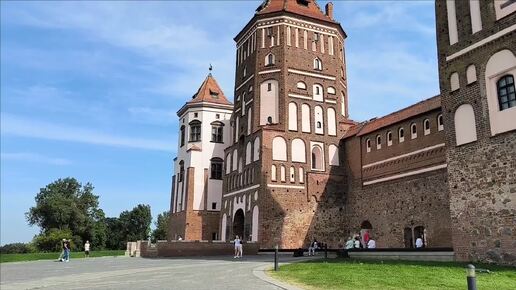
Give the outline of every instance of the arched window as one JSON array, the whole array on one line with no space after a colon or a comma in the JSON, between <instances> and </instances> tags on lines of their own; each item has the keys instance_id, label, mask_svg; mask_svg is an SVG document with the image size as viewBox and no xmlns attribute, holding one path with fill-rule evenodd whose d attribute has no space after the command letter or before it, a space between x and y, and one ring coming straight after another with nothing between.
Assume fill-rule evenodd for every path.
<instances>
[{"instance_id":1,"label":"arched window","mask_svg":"<svg viewBox=\"0 0 516 290\"><path fill-rule=\"evenodd\" d=\"M454 118L455 124L456 144L457 146L468 143L473 142L477 140L475 116L473 108L470 104L464 104L459 106L455 112Z\"/></svg>"},{"instance_id":2,"label":"arched window","mask_svg":"<svg viewBox=\"0 0 516 290\"><path fill-rule=\"evenodd\" d=\"M318 101L323 101L323 89L322 85L318 84L314 84L313 87L313 100Z\"/></svg>"},{"instance_id":3,"label":"arched window","mask_svg":"<svg viewBox=\"0 0 516 290\"><path fill-rule=\"evenodd\" d=\"M424 135L427 135L431 133L430 125L430 121L427 119L426 118L423 122L424 128Z\"/></svg>"},{"instance_id":4,"label":"arched window","mask_svg":"<svg viewBox=\"0 0 516 290\"><path fill-rule=\"evenodd\" d=\"M314 145L312 148L311 157L312 164L311 165L313 170L324 170L324 164L322 148L318 145Z\"/></svg>"},{"instance_id":5,"label":"arched window","mask_svg":"<svg viewBox=\"0 0 516 290\"><path fill-rule=\"evenodd\" d=\"M228 174L231 172L231 155L229 152L226 156L226 169L225 173Z\"/></svg>"},{"instance_id":6,"label":"arched window","mask_svg":"<svg viewBox=\"0 0 516 290\"><path fill-rule=\"evenodd\" d=\"M190 142L197 142L201 141L201 122L197 120L195 120L189 123L190 127Z\"/></svg>"},{"instance_id":7,"label":"arched window","mask_svg":"<svg viewBox=\"0 0 516 290\"><path fill-rule=\"evenodd\" d=\"M404 130L403 128L399 128L398 134L399 136L398 135L399 139L399 143L405 142L404 141Z\"/></svg>"},{"instance_id":8,"label":"arched window","mask_svg":"<svg viewBox=\"0 0 516 290\"><path fill-rule=\"evenodd\" d=\"M238 173L242 173L243 169L243 160L241 156L238 161Z\"/></svg>"},{"instance_id":9,"label":"arched window","mask_svg":"<svg viewBox=\"0 0 516 290\"><path fill-rule=\"evenodd\" d=\"M245 163L246 165L251 163L252 145L250 140L248 143L247 141L246 150Z\"/></svg>"},{"instance_id":10,"label":"arched window","mask_svg":"<svg viewBox=\"0 0 516 290\"><path fill-rule=\"evenodd\" d=\"M297 124L298 120L297 115L297 104L293 102L292 101L289 105L288 125L288 129L292 131L297 131Z\"/></svg>"},{"instance_id":11,"label":"arched window","mask_svg":"<svg viewBox=\"0 0 516 290\"><path fill-rule=\"evenodd\" d=\"M273 139L272 144L272 156L273 160L287 161L287 147L286 142L284 138L278 136Z\"/></svg>"},{"instance_id":12,"label":"arched window","mask_svg":"<svg viewBox=\"0 0 516 290\"><path fill-rule=\"evenodd\" d=\"M210 165L211 171L211 175L210 173L211 179L213 179L222 180L222 175L223 161L221 158L215 157L210 160L211 162L211 167Z\"/></svg>"},{"instance_id":13,"label":"arched window","mask_svg":"<svg viewBox=\"0 0 516 290\"><path fill-rule=\"evenodd\" d=\"M301 139L297 138L292 140L291 145L291 154L292 162L300 162L305 163L306 161L306 151L305 142Z\"/></svg>"},{"instance_id":14,"label":"arched window","mask_svg":"<svg viewBox=\"0 0 516 290\"><path fill-rule=\"evenodd\" d=\"M253 161L258 161L260 157L260 138L258 137L256 137L254 141L254 143L253 148L254 146L253 155Z\"/></svg>"},{"instance_id":15,"label":"arched window","mask_svg":"<svg viewBox=\"0 0 516 290\"><path fill-rule=\"evenodd\" d=\"M291 183L294 183L295 181L295 169L292 165L290 168L290 170L289 179Z\"/></svg>"},{"instance_id":16,"label":"arched window","mask_svg":"<svg viewBox=\"0 0 516 290\"><path fill-rule=\"evenodd\" d=\"M260 86L260 121L260 125L274 124L278 122L279 95L278 82L279 81L271 79L263 82Z\"/></svg>"},{"instance_id":17,"label":"arched window","mask_svg":"<svg viewBox=\"0 0 516 290\"><path fill-rule=\"evenodd\" d=\"M442 131L444 128L443 118L442 114L440 114L437 116L438 130L438 131Z\"/></svg>"},{"instance_id":18,"label":"arched window","mask_svg":"<svg viewBox=\"0 0 516 290\"><path fill-rule=\"evenodd\" d=\"M452 92L459 89L460 87L459 80L459 76L457 72L455 72L451 74L450 79L450 89Z\"/></svg>"},{"instance_id":19,"label":"arched window","mask_svg":"<svg viewBox=\"0 0 516 290\"><path fill-rule=\"evenodd\" d=\"M381 137L382 136L378 135L376 137L376 146L377 150L381 149Z\"/></svg>"},{"instance_id":20,"label":"arched window","mask_svg":"<svg viewBox=\"0 0 516 290\"><path fill-rule=\"evenodd\" d=\"M298 177L299 183L304 183L304 171L303 167L299 167L298 170Z\"/></svg>"},{"instance_id":21,"label":"arched window","mask_svg":"<svg viewBox=\"0 0 516 290\"><path fill-rule=\"evenodd\" d=\"M467 83L470 84L476 82L477 80L476 70L475 65L471 64L473 65L468 66L466 72Z\"/></svg>"},{"instance_id":22,"label":"arched window","mask_svg":"<svg viewBox=\"0 0 516 290\"><path fill-rule=\"evenodd\" d=\"M323 69L322 62L319 58L315 58L314 61L314 69L317 70L321 70Z\"/></svg>"},{"instance_id":23,"label":"arched window","mask_svg":"<svg viewBox=\"0 0 516 290\"><path fill-rule=\"evenodd\" d=\"M366 152L371 152L371 141L368 137L368 139L366 139Z\"/></svg>"},{"instance_id":24,"label":"arched window","mask_svg":"<svg viewBox=\"0 0 516 290\"><path fill-rule=\"evenodd\" d=\"M285 182L286 180L286 169L284 165L281 165L280 168L280 178L281 182Z\"/></svg>"},{"instance_id":25,"label":"arched window","mask_svg":"<svg viewBox=\"0 0 516 290\"><path fill-rule=\"evenodd\" d=\"M302 104L301 108L302 114L301 118L302 126L302 132L310 133L311 131L311 119L310 106L307 104Z\"/></svg>"},{"instance_id":26,"label":"arched window","mask_svg":"<svg viewBox=\"0 0 516 290\"><path fill-rule=\"evenodd\" d=\"M315 133L318 134L324 134L324 124L323 110L321 106L315 106L314 111L315 129Z\"/></svg>"},{"instance_id":27,"label":"arched window","mask_svg":"<svg viewBox=\"0 0 516 290\"><path fill-rule=\"evenodd\" d=\"M223 123L219 121L216 121L211 123L212 127L212 135L211 142L219 143L223 143L223 131L224 123Z\"/></svg>"},{"instance_id":28,"label":"arched window","mask_svg":"<svg viewBox=\"0 0 516 290\"><path fill-rule=\"evenodd\" d=\"M336 114L335 109L334 109L330 107L327 110L327 119L328 135L335 136L337 135L336 128L337 124L336 123Z\"/></svg>"},{"instance_id":29,"label":"arched window","mask_svg":"<svg viewBox=\"0 0 516 290\"><path fill-rule=\"evenodd\" d=\"M184 162L182 159L179 163L179 169L178 182L183 182L184 180L184 173L185 169L184 166Z\"/></svg>"},{"instance_id":30,"label":"arched window","mask_svg":"<svg viewBox=\"0 0 516 290\"><path fill-rule=\"evenodd\" d=\"M343 92L341 92L341 112L342 116L346 116L346 109L345 96Z\"/></svg>"},{"instance_id":31,"label":"arched window","mask_svg":"<svg viewBox=\"0 0 516 290\"><path fill-rule=\"evenodd\" d=\"M415 123L412 123L411 126L411 139L413 139L417 138L417 127Z\"/></svg>"},{"instance_id":32,"label":"arched window","mask_svg":"<svg viewBox=\"0 0 516 290\"><path fill-rule=\"evenodd\" d=\"M185 126L183 126L185 125L181 126L180 131L180 147L184 146L185 142Z\"/></svg>"},{"instance_id":33,"label":"arched window","mask_svg":"<svg viewBox=\"0 0 516 290\"><path fill-rule=\"evenodd\" d=\"M329 165L334 166L339 166L339 160L338 147L335 145L332 144L328 146L328 153L329 161Z\"/></svg>"},{"instance_id":34,"label":"arched window","mask_svg":"<svg viewBox=\"0 0 516 290\"><path fill-rule=\"evenodd\" d=\"M508 109L512 107L516 107L516 95L515 88L514 79L513 75L508 74L501 77L497 82L497 91L500 111Z\"/></svg>"},{"instance_id":35,"label":"arched window","mask_svg":"<svg viewBox=\"0 0 516 290\"><path fill-rule=\"evenodd\" d=\"M266 55L265 60L265 66L270 66L275 64L275 56L271 53L270 53Z\"/></svg>"},{"instance_id":36,"label":"arched window","mask_svg":"<svg viewBox=\"0 0 516 290\"><path fill-rule=\"evenodd\" d=\"M388 131L386 136L387 138L387 146L391 146L392 144L392 132L390 131Z\"/></svg>"},{"instance_id":37,"label":"arched window","mask_svg":"<svg viewBox=\"0 0 516 290\"><path fill-rule=\"evenodd\" d=\"M277 169L275 165L272 165L271 168L271 181L276 181L277 179Z\"/></svg>"},{"instance_id":38,"label":"arched window","mask_svg":"<svg viewBox=\"0 0 516 290\"><path fill-rule=\"evenodd\" d=\"M328 94L335 95L336 93L336 92L335 88L330 86L330 87L327 88L327 92Z\"/></svg>"},{"instance_id":39,"label":"arched window","mask_svg":"<svg viewBox=\"0 0 516 290\"><path fill-rule=\"evenodd\" d=\"M247 121L247 135L251 134L252 128L252 107L250 107L248 108Z\"/></svg>"},{"instance_id":40,"label":"arched window","mask_svg":"<svg viewBox=\"0 0 516 290\"><path fill-rule=\"evenodd\" d=\"M233 171L237 170L238 157L238 153L237 149L234 149L232 157L232 169Z\"/></svg>"},{"instance_id":41,"label":"arched window","mask_svg":"<svg viewBox=\"0 0 516 290\"><path fill-rule=\"evenodd\" d=\"M300 80L297 84L297 88L299 89L306 90L307 88L307 87L306 83L305 83L301 81Z\"/></svg>"}]
</instances>

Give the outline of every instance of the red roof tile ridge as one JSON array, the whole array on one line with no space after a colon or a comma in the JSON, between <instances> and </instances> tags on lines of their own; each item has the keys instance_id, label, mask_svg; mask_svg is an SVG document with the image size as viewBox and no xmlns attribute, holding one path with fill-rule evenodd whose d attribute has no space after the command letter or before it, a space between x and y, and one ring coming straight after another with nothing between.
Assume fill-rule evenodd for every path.
<instances>
[{"instance_id":1,"label":"red roof tile ridge","mask_svg":"<svg viewBox=\"0 0 516 290\"><path fill-rule=\"evenodd\" d=\"M197 103L204 102L220 104L224 104L231 105L231 104L224 94L222 90L215 79L210 72L203 82L196 93L194 95L192 99L186 103Z\"/></svg>"}]
</instances>

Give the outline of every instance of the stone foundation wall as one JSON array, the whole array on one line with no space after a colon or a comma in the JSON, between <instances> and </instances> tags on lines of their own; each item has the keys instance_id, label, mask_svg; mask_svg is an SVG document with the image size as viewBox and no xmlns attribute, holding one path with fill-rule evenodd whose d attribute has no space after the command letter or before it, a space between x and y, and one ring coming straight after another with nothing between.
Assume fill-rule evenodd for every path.
<instances>
[{"instance_id":1,"label":"stone foundation wall","mask_svg":"<svg viewBox=\"0 0 516 290\"><path fill-rule=\"evenodd\" d=\"M225 255L230 256L234 255L234 244L226 242L196 241L159 241L150 247L144 240L141 244L141 257L172 257L195 256L212 256ZM243 243L243 255L258 255L259 244L255 243Z\"/></svg>"},{"instance_id":2,"label":"stone foundation wall","mask_svg":"<svg viewBox=\"0 0 516 290\"><path fill-rule=\"evenodd\" d=\"M367 221L372 225L371 236L376 242L378 248L401 248L405 247L404 229L422 226L426 229L427 247L451 247L452 243L447 174L445 169L419 175L361 187L360 179L355 181L348 196L346 206L346 227L349 231L347 235L359 233L363 222Z\"/></svg>"}]
</instances>

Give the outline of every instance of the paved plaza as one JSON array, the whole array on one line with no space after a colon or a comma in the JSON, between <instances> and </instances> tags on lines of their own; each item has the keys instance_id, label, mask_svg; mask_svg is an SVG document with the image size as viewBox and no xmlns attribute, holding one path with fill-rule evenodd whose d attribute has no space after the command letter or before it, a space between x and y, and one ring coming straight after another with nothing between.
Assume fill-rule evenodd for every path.
<instances>
[{"instance_id":1,"label":"paved plaza","mask_svg":"<svg viewBox=\"0 0 516 290\"><path fill-rule=\"evenodd\" d=\"M0 286L1 290L16 289L38 289L42 288L55 289L240 289L285 289L258 278L264 276L260 268L273 265L273 255L261 255L245 257L239 260L228 257L150 259L122 257L110 257L83 259L73 259L68 263L49 261L42 261L7 263L1 264L1 282ZM292 257L281 256L283 261L293 261Z\"/></svg>"}]
</instances>

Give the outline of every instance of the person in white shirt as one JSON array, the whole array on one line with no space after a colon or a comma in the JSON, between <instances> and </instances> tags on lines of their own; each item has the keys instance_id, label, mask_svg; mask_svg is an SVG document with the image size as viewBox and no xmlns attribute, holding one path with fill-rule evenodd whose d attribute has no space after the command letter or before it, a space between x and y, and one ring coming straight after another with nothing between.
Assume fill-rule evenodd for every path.
<instances>
[{"instance_id":1,"label":"person in white shirt","mask_svg":"<svg viewBox=\"0 0 516 290\"><path fill-rule=\"evenodd\" d=\"M421 237L419 237L416 239L415 246L416 244L416 248L422 248L423 246L423 241Z\"/></svg>"},{"instance_id":2,"label":"person in white shirt","mask_svg":"<svg viewBox=\"0 0 516 290\"><path fill-rule=\"evenodd\" d=\"M234 258L241 258L242 256L243 249L242 248L242 243L238 235L235 238L234 242L235 250L235 254Z\"/></svg>"},{"instance_id":3,"label":"person in white shirt","mask_svg":"<svg viewBox=\"0 0 516 290\"><path fill-rule=\"evenodd\" d=\"M368 249L372 249L376 248L376 244L375 239L374 241L371 237L368 242L367 247Z\"/></svg>"},{"instance_id":4,"label":"person in white shirt","mask_svg":"<svg viewBox=\"0 0 516 290\"><path fill-rule=\"evenodd\" d=\"M308 249L309 251L308 255L311 256L315 256L315 250L318 249L318 243L316 239L314 239L312 243L310 245Z\"/></svg>"},{"instance_id":5,"label":"person in white shirt","mask_svg":"<svg viewBox=\"0 0 516 290\"><path fill-rule=\"evenodd\" d=\"M85 256L85 257L89 257L90 251L90 244L88 240L87 240L84 246Z\"/></svg>"}]
</instances>

